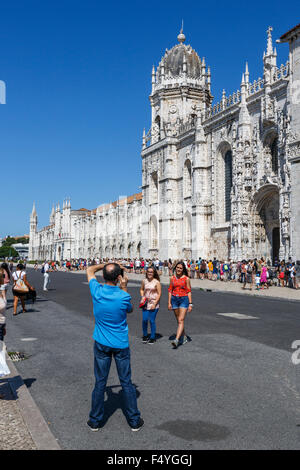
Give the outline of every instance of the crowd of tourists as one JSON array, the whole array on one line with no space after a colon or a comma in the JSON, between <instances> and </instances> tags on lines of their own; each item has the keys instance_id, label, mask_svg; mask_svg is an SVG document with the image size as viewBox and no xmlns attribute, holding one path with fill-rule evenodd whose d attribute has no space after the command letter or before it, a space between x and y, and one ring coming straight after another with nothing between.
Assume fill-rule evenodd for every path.
<instances>
[{"instance_id":1,"label":"crowd of tourists","mask_svg":"<svg viewBox=\"0 0 300 470\"><path fill-rule=\"evenodd\" d=\"M214 258L209 260L199 258L198 260L183 260L187 272L187 276L191 279L195 279L228 282L240 282L243 289L267 289L271 286L286 287L300 289L300 262L294 262L290 259L287 261L276 261L272 264L263 258L249 260L233 261L225 261ZM121 259L97 258L83 259L77 259L58 261L47 261L47 271L78 271L85 270L90 266L104 262L109 262L116 261L126 268L129 273L143 274L147 271L149 267L154 267L160 276L171 276L175 266L179 260L173 260L145 259L141 258L131 259ZM35 269L40 268L36 262Z\"/></svg>"}]
</instances>

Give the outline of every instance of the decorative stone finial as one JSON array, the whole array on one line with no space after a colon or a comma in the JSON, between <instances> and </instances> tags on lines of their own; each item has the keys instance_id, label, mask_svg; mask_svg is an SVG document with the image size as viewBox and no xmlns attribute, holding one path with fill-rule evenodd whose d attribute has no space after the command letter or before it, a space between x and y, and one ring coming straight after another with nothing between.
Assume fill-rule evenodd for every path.
<instances>
[{"instance_id":1,"label":"decorative stone finial","mask_svg":"<svg viewBox=\"0 0 300 470\"><path fill-rule=\"evenodd\" d=\"M267 31L268 36L267 45L267 55L269 55L273 54L272 37L272 33L273 29L270 25Z\"/></svg>"},{"instance_id":2,"label":"decorative stone finial","mask_svg":"<svg viewBox=\"0 0 300 470\"><path fill-rule=\"evenodd\" d=\"M184 34L183 33L183 19L182 21L182 26L180 32L180 33L177 37L177 38L179 42L180 43L181 43L185 42L186 38Z\"/></svg>"}]
</instances>

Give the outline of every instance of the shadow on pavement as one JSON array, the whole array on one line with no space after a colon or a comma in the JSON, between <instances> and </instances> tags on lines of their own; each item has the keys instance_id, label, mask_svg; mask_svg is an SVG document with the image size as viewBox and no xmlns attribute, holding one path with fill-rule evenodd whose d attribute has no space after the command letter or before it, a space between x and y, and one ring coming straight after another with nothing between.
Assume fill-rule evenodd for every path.
<instances>
[{"instance_id":1,"label":"shadow on pavement","mask_svg":"<svg viewBox=\"0 0 300 470\"><path fill-rule=\"evenodd\" d=\"M36 380L35 378L27 378L29 379L25 379L23 380L25 385L26 385L27 388L30 388L31 386Z\"/></svg>"},{"instance_id":2,"label":"shadow on pavement","mask_svg":"<svg viewBox=\"0 0 300 470\"><path fill-rule=\"evenodd\" d=\"M122 385L115 385L113 386L106 387L107 400L104 403L104 417L101 426L104 426L112 415L114 414L117 409L121 409L127 421L128 421L122 396L123 395L122 388L116 393L112 392L114 388L120 388ZM133 384L136 390L136 395L138 399L141 393L137 389L137 385Z\"/></svg>"}]
</instances>

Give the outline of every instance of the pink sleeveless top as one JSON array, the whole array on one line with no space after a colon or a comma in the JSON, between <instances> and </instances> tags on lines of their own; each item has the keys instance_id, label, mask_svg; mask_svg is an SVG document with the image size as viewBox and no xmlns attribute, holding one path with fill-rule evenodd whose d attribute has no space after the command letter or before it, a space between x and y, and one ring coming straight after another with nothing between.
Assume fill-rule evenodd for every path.
<instances>
[{"instance_id":1,"label":"pink sleeveless top","mask_svg":"<svg viewBox=\"0 0 300 470\"><path fill-rule=\"evenodd\" d=\"M159 280L153 279L150 283L146 277L144 280L144 295L147 299L147 303L146 310L151 310L155 308L159 308L159 304L157 304L154 308L154 304L157 299L158 295L157 289L156 288L158 281Z\"/></svg>"}]
</instances>

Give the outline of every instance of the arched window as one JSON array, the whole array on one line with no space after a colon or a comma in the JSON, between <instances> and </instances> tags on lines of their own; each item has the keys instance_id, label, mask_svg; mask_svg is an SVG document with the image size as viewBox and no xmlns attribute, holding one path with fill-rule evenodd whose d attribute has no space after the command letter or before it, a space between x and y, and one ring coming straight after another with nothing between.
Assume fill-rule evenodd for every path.
<instances>
[{"instance_id":1,"label":"arched window","mask_svg":"<svg viewBox=\"0 0 300 470\"><path fill-rule=\"evenodd\" d=\"M231 199L232 177L232 154L231 150L228 150L225 155L224 159L225 169L225 222L230 221L231 217Z\"/></svg>"},{"instance_id":2,"label":"arched window","mask_svg":"<svg viewBox=\"0 0 300 470\"><path fill-rule=\"evenodd\" d=\"M160 139L160 126L161 128L160 116L157 116L155 119L152 131L152 143L155 143L159 141Z\"/></svg>"},{"instance_id":3,"label":"arched window","mask_svg":"<svg viewBox=\"0 0 300 470\"><path fill-rule=\"evenodd\" d=\"M275 138L272 143L271 146L271 152L272 166L272 170L276 175L278 172L278 140L279 139Z\"/></svg>"},{"instance_id":4,"label":"arched window","mask_svg":"<svg viewBox=\"0 0 300 470\"><path fill-rule=\"evenodd\" d=\"M197 115L195 114L191 114L190 117L190 121L192 126L195 127L196 125L197 119Z\"/></svg>"}]
</instances>

